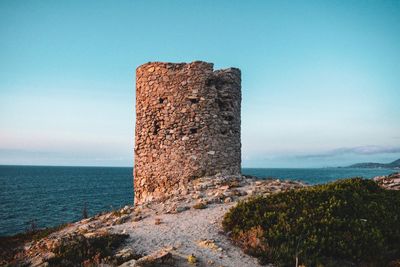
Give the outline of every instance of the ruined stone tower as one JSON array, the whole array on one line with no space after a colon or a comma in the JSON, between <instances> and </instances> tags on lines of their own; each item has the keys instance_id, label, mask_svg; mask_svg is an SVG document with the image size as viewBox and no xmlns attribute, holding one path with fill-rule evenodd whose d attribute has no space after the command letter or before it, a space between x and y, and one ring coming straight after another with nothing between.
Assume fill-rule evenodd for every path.
<instances>
[{"instance_id":1,"label":"ruined stone tower","mask_svg":"<svg viewBox=\"0 0 400 267\"><path fill-rule=\"evenodd\" d=\"M220 173L224 175L240 175L241 167L240 113L241 107L241 74L239 69L235 68L213 71L213 64L198 61L187 64L183 63L178 64L155 62L139 66L136 71L136 117L134 179L135 205L154 200L161 200L172 194L183 192L188 181L195 178Z\"/></svg>"}]
</instances>

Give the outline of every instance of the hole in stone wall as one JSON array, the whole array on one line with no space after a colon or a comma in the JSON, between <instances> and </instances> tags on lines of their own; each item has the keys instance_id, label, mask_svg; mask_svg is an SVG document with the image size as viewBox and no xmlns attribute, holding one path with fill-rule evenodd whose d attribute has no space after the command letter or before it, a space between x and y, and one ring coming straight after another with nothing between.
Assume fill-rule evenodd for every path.
<instances>
[{"instance_id":1,"label":"hole in stone wall","mask_svg":"<svg viewBox=\"0 0 400 267\"><path fill-rule=\"evenodd\" d=\"M159 102L161 105L164 101L164 99L163 98L159 98Z\"/></svg>"},{"instance_id":2,"label":"hole in stone wall","mask_svg":"<svg viewBox=\"0 0 400 267\"><path fill-rule=\"evenodd\" d=\"M157 121L153 121L153 135L156 135L158 132L160 127Z\"/></svg>"},{"instance_id":3,"label":"hole in stone wall","mask_svg":"<svg viewBox=\"0 0 400 267\"><path fill-rule=\"evenodd\" d=\"M215 79L211 78L207 79L205 83L207 85L205 86L210 86L214 84L215 84Z\"/></svg>"},{"instance_id":4,"label":"hole in stone wall","mask_svg":"<svg viewBox=\"0 0 400 267\"><path fill-rule=\"evenodd\" d=\"M193 134L197 133L197 128L190 128L189 132L191 133L189 134Z\"/></svg>"},{"instance_id":5,"label":"hole in stone wall","mask_svg":"<svg viewBox=\"0 0 400 267\"><path fill-rule=\"evenodd\" d=\"M225 115L223 116L224 120L228 121L232 121L234 119L233 115Z\"/></svg>"},{"instance_id":6,"label":"hole in stone wall","mask_svg":"<svg viewBox=\"0 0 400 267\"><path fill-rule=\"evenodd\" d=\"M197 98L189 98L189 101L193 104L199 103L199 99Z\"/></svg>"},{"instance_id":7,"label":"hole in stone wall","mask_svg":"<svg viewBox=\"0 0 400 267\"><path fill-rule=\"evenodd\" d=\"M218 106L221 111L222 111L226 110L228 106L227 103L218 98L217 101Z\"/></svg>"}]
</instances>

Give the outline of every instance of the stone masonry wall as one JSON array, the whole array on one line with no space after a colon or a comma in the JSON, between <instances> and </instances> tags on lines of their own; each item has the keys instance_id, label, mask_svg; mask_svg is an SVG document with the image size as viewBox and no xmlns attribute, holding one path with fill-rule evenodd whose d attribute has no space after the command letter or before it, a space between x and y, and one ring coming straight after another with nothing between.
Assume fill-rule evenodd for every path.
<instances>
[{"instance_id":1,"label":"stone masonry wall","mask_svg":"<svg viewBox=\"0 0 400 267\"><path fill-rule=\"evenodd\" d=\"M156 200L162 200L172 194L178 194L186 191L185 186L189 180L199 177L213 175L220 173L224 175L240 175L241 167L240 115L241 109L241 73L239 69L235 68L213 71L213 63L197 62L176 64L159 62L149 63L139 66L136 71L136 116L135 149L134 180L135 204Z\"/></svg>"}]
</instances>

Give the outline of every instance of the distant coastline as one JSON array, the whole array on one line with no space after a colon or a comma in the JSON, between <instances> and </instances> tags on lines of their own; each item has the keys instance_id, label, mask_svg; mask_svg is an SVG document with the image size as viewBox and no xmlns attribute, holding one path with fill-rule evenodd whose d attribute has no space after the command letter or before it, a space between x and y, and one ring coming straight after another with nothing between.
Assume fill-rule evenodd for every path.
<instances>
[{"instance_id":1,"label":"distant coastline","mask_svg":"<svg viewBox=\"0 0 400 267\"><path fill-rule=\"evenodd\" d=\"M362 168L381 169L400 169L400 159L399 159L389 163L377 163L371 162L361 163L357 163L349 166L343 167L346 168Z\"/></svg>"}]
</instances>

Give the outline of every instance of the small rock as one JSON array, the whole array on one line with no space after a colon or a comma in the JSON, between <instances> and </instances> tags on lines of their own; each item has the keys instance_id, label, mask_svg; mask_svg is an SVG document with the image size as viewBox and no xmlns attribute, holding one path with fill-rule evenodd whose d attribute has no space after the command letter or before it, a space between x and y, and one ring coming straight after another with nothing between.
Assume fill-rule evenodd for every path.
<instances>
[{"instance_id":1,"label":"small rock","mask_svg":"<svg viewBox=\"0 0 400 267\"><path fill-rule=\"evenodd\" d=\"M98 235L94 232L91 232L83 234L84 237L87 238L93 238L97 236Z\"/></svg>"},{"instance_id":2,"label":"small rock","mask_svg":"<svg viewBox=\"0 0 400 267\"><path fill-rule=\"evenodd\" d=\"M34 257L34 258L30 260L30 266L39 267L37 266L42 266L44 262L44 259L42 257L38 256Z\"/></svg>"},{"instance_id":3,"label":"small rock","mask_svg":"<svg viewBox=\"0 0 400 267\"><path fill-rule=\"evenodd\" d=\"M133 222L137 222L143 219L141 215L138 215L133 218Z\"/></svg>"},{"instance_id":4,"label":"small rock","mask_svg":"<svg viewBox=\"0 0 400 267\"><path fill-rule=\"evenodd\" d=\"M131 248L125 248L120 250L115 254L116 259L117 257L120 262L124 262L130 260L134 257L137 256Z\"/></svg>"},{"instance_id":5,"label":"small rock","mask_svg":"<svg viewBox=\"0 0 400 267\"><path fill-rule=\"evenodd\" d=\"M136 263L137 261L133 259L131 260L126 262L118 266L121 267L136 267L139 265L136 265Z\"/></svg>"},{"instance_id":6,"label":"small rock","mask_svg":"<svg viewBox=\"0 0 400 267\"><path fill-rule=\"evenodd\" d=\"M128 221L131 217L130 215L125 215L121 217L116 219L116 220L113 221L113 225L119 225L124 223Z\"/></svg>"},{"instance_id":7,"label":"small rock","mask_svg":"<svg viewBox=\"0 0 400 267\"><path fill-rule=\"evenodd\" d=\"M170 251L171 251L171 248L165 248L160 250L159 250L147 256L143 257L136 261L137 266L157 266L173 261L172 255Z\"/></svg>"},{"instance_id":8,"label":"small rock","mask_svg":"<svg viewBox=\"0 0 400 267\"><path fill-rule=\"evenodd\" d=\"M207 208L207 204L203 202L200 202L194 205L193 206L194 209L203 209Z\"/></svg>"},{"instance_id":9,"label":"small rock","mask_svg":"<svg viewBox=\"0 0 400 267\"><path fill-rule=\"evenodd\" d=\"M52 259L56 257L56 254L52 252L48 252L44 254L43 257L45 261L50 261L48 260Z\"/></svg>"},{"instance_id":10,"label":"small rock","mask_svg":"<svg viewBox=\"0 0 400 267\"><path fill-rule=\"evenodd\" d=\"M86 233L88 230L89 232L90 226L91 225L85 224L83 225L82 225L78 227L78 231L81 233Z\"/></svg>"},{"instance_id":11,"label":"small rock","mask_svg":"<svg viewBox=\"0 0 400 267\"><path fill-rule=\"evenodd\" d=\"M213 197L209 199L208 202L209 203L217 203L215 204L221 203L221 198L217 197Z\"/></svg>"},{"instance_id":12,"label":"small rock","mask_svg":"<svg viewBox=\"0 0 400 267\"><path fill-rule=\"evenodd\" d=\"M219 189L222 190L227 190L231 187L228 185L223 185L225 186L220 186Z\"/></svg>"},{"instance_id":13,"label":"small rock","mask_svg":"<svg viewBox=\"0 0 400 267\"><path fill-rule=\"evenodd\" d=\"M199 247L206 248L214 250L219 250L219 248L215 243L215 241L210 239L209 240L205 239L207 240L201 240L197 242L197 244Z\"/></svg>"},{"instance_id":14,"label":"small rock","mask_svg":"<svg viewBox=\"0 0 400 267\"><path fill-rule=\"evenodd\" d=\"M227 197L226 199L225 197L224 203L228 203L232 202L232 198L231 197Z\"/></svg>"},{"instance_id":15,"label":"small rock","mask_svg":"<svg viewBox=\"0 0 400 267\"><path fill-rule=\"evenodd\" d=\"M176 208L176 212L179 213L185 211L189 209L189 207L185 206L180 206Z\"/></svg>"}]
</instances>

